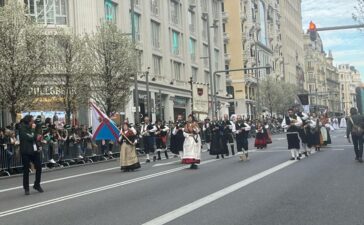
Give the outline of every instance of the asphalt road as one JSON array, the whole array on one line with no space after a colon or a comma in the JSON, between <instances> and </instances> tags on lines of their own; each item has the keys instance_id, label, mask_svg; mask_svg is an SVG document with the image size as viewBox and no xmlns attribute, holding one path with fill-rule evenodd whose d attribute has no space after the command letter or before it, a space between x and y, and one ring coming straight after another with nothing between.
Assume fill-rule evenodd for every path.
<instances>
[{"instance_id":1,"label":"asphalt road","mask_svg":"<svg viewBox=\"0 0 364 225\"><path fill-rule=\"evenodd\" d=\"M125 173L121 172L116 161L54 171L43 174L43 183L44 193L38 193L32 190L30 196L25 196L21 187L21 177L0 179L0 225L69 225L73 224L84 225L101 225L106 224L137 225L142 224L205 225L240 225L244 224L295 225L299 224L316 225L364 225L362 208L364 201L362 194L364 187L363 171L364 165L354 161L353 147L347 143L343 130L332 132L333 144L323 150L299 161L291 161L284 135L274 137L273 142L266 150L252 150L249 161L241 162L237 156L218 160L204 152L202 163L197 170L191 170L174 159L164 160L148 164L143 164L141 169L135 172Z\"/></svg>"}]
</instances>

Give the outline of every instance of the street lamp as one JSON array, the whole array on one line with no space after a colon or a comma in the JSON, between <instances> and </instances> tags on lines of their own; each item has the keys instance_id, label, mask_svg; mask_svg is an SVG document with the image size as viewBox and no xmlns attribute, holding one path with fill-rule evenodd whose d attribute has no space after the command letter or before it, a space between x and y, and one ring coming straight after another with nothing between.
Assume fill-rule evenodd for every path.
<instances>
[{"instance_id":1,"label":"street lamp","mask_svg":"<svg viewBox=\"0 0 364 225\"><path fill-rule=\"evenodd\" d=\"M147 67L147 71L143 74L142 74L140 78L143 78L145 75L146 84L147 100L147 112L148 110L147 114L150 119L151 119L151 106L150 102L151 104L149 89L149 73L150 67Z\"/></svg>"}]
</instances>

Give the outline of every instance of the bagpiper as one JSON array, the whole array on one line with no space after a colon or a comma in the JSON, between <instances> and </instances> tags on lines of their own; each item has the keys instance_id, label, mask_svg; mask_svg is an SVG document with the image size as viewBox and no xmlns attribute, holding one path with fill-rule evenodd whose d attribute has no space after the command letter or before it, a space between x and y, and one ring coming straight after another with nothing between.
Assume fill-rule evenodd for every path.
<instances>
[{"instance_id":1,"label":"bagpiper","mask_svg":"<svg viewBox=\"0 0 364 225\"><path fill-rule=\"evenodd\" d=\"M141 128L141 135L143 142L144 147L144 151L146 154L146 163L149 163L150 161L150 153L154 153L155 149L154 148L154 139L155 133L157 130L158 129L154 125L150 123L149 117L145 117L144 119L144 123ZM153 156L153 161L156 161L156 156Z\"/></svg>"},{"instance_id":2,"label":"bagpiper","mask_svg":"<svg viewBox=\"0 0 364 225\"><path fill-rule=\"evenodd\" d=\"M238 153L242 152L241 156L240 154L240 159L243 160L248 160L248 138L249 132L251 129L251 127L242 119L241 115L237 115L237 120L235 124L235 130L237 147L237 151Z\"/></svg>"},{"instance_id":3,"label":"bagpiper","mask_svg":"<svg viewBox=\"0 0 364 225\"><path fill-rule=\"evenodd\" d=\"M164 152L166 159L170 158L168 156L166 144L167 144L167 136L169 131L169 127L160 121L157 121L156 127L157 129L156 134L155 132L156 138L156 145L157 149L156 149L158 157L157 160L161 160L161 152Z\"/></svg>"},{"instance_id":4,"label":"bagpiper","mask_svg":"<svg viewBox=\"0 0 364 225\"><path fill-rule=\"evenodd\" d=\"M299 128L302 126L302 122L301 118L294 113L293 109L289 109L288 111L288 115L286 115L282 122L282 127L287 130L287 136L288 148L291 152L291 160L300 160L299 152L300 146L299 132Z\"/></svg>"}]
</instances>

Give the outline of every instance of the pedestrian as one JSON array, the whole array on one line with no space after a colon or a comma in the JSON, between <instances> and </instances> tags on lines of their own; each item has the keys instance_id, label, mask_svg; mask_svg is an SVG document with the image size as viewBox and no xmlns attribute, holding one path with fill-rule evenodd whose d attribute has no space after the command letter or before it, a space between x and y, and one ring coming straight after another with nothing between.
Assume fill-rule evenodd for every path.
<instances>
[{"instance_id":1,"label":"pedestrian","mask_svg":"<svg viewBox=\"0 0 364 225\"><path fill-rule=\"evenodd\" d=\"M188 120L186 126L185 124L184 133L185 139L183 147L182 165L183 164L191 164L190 168L193 169L197 169L198 167L199 166L195 165L200 163L201 155L201 146L200 129L193 115L192 114L188 116Z\"/></svg>"},{"instance_id":2,"label":"pedestrian","mask_svg":"<svg viewBox=\"0 0 364 225\"><path fill-rule=\"evenodd\" d=\"M155 134L156 135L156 139L157 155L158 155L157 160L161 160L161 153L162 151L165 155L166 159L168 159L169 158L166 145L167 145L167 136L169 131L169 127L163 122L159 120L156 125L157 130Z\"/></svg>"},{"instance_id":3,"label":"pedestrian","mask_svg":"<svg viewBox=\"0 0 364 225\"><path fill-rule=\"evenodd\" d=\"M282 122L282 127L287 130L287 136L288 148L291 152L291 160L300 160L299 154L300 144L300 140L298 135L299 131L299 127L303 126L302 125L302 121L301 118L294 113L293 109L289 109L288 111L288 115L286 115Z\"/></svg>"},{"instance_id":4,"label":"pedestrian","mask_svg":"<svg viewBox=\"0 0 364 225\"><path fill-rule=\"evenodd\" d=\"M146 163L149 163L150 161L150 154L154 154L155 150L154 146L155 142L155 133L157 130L156 126L151 123L149 117L145 117L144 119L144 123L141 128L141 135L143 140L144 150L145 154L146 152ZM153 156L153 161L156 161L156 156Z\"/></svg>"},{"instance_id":5,"label":"pedestrian","mask_svg":"<svg viewBox=\"0 0 364 225\"><path fill-rule=\"evenodd\" d=\"M209 118L206 118L203 125L203 130L205 142L207 147L207 151L210 151L212 138L212 135L211 122Z\"/></svg>"},{"instance_id":6,"label":"pedestrian","mask_svg":"<svg viewBox=\"0 0 364 225\"><path fill-rule=\"evenodd\" d=\"M122 171L126 172L133 171L141 167L138 159L136 151L137 137L137 131L133 128L127 123L124 123L122 128L120 132L119 142L121 143L120 154L120 166Z\"/></svg>"},{"instance_id":7,"label":"pedestrian","mask_svg":"<svg viewBox=\"0 0 364 225\"><path fill-rule=\"evenodd\" d=\"M41 163L41 154L39 150L39 145L41 134L36 134L35 132L36 124L34 124L34 119L32 115L28 115L23 118L23 122L20 128L19 136L20 138L20 149L22 158L23 168L23 187L26 195L30 195L29 186L29 176L30 162L32 162L35 168L36 172L35 176L35 180L33 188L39 192L44 192L40 185L41 181L41 174L42 170Z\"/></svg>"},{"instance_id":8,"label":"pedestrian","mask_svg":"<svg viewBox=\"0 0 364 225\"><path fill-rule=\"evenodd\" d=\"M262 149L267 147L267 131L263 124L260 122L258 122L257 125L256 134L255 143L255 147L258 149Z\"/></svg>"},{"instance_id":9,"label":"pedestrian","mask_svg":"<svg viewBox=\"0 0 364 225\"><path fill-rule=\"evenodd\" d=\"M354 146L355 156L355 160L356 160L361 163L363 162L362 156L363 154L363 140L364 122L364 118L363 116L358 114L358 112L356 108L351 108L350 111L351 116L348 121L347 125L347 129L346 133L347 137L349 143L351 143L350 138L350 133L351 135L352 141Z\"/></svg>"},{"instance_id":10,"label":"pedestrian","mask_svg":"<svg viewBox=\"0 0 364 225\"><path fill-rule=\"evenodd\" d=\"M249 132L251 128L242 118L241 115L237 115L237 120L235 124L235 130L237 147L237 151L238 153L242 152L241 156L240 154L240 159L243 160L248 160L248 138Z\"/></svg>"},{"instance_id":11,"label":"pedestrian","mask_svg":"<svg viewBox=\"0 0 364 225\"><path fill-rule=\"evenodd\" d=\"M301 127L299 127L299 136L302 143L303 151L299 153L300 158L302 153L303 154L307 157L310 152L308 147L309 129L310 129L308 123L309 117L306 113L298 111L297 112L297 116L301 117L302 123Z\"/></svg>"},{"instance_id":12,"label":"pedestrian","mask_svg":"<svg viewBox=\"0 0 364 225\"><path fill-rule=\"evenodd\" d=\"M171 151L175 156L176 157L180 156L178 157L182 158L183 150L183 146L185 138L184 135L183 130L186 123L183 119L183 115L179 114L175 123L174 122L174 127L172 131L170 142L170 149Z\"/></svg>"},{"instance_id":13,"label":"pedestrian","mask_svg":"<svg viewBox=\"0 0 364 225\"><path fill-rule=\"evenodd\" d=\"M220 121L216 121L218 120L214 117L212 122L211 124L212 138L211 142L210 155L216 155L216 159L219 159L220 157L224 158L224 154L228 154L228 148L226 144L227 143L223 141L224 137L224 131L223 133L224 127L224 126L222 122Z\"/></svg>"}]
</instances>

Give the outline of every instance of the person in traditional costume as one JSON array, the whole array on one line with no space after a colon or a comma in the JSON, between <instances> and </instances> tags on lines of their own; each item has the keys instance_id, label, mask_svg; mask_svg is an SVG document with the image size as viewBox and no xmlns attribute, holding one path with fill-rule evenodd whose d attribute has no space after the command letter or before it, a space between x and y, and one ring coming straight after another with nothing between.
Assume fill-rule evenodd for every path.
<instances>
[{"instance_id":1,"label":"person in traditional costume","mask_svg":"<svg viewBox=\"0 0 364 225\"><path fill-rule=\"evenodd\" d=\"M127 123L124 123L122 128L120 132L119 143L121 143L120 154L120 166L122 171L126 172L133 171L141 167L138 159L136 150L137 138L137 131L133 128Z\"/></svg>"},{"instance_id":2,"label":"person in traditional costume","mask_svg":"<svg viewBox=\"0 0 364 225\"><path fill-rule=\"evenodd\" d=\"M168 156L166 144L167 144L167 136L169 131L169 127L160 121L157 121L157 125L156 126L157 130L155 134L156 136L156 145L157 149L156 149L158 157L157 156L157 160L161 160L161 152L164 152L166 159L170 158Z\"/></svg>"},{"instance_id":3,"label":"person in traditional costume","mask_svg":"<svg viewBox=\"0 0 364 225\"><path fill-rule=\"evenodd\" d=\"M216 155L216 158L219 159L220 157L224 158L224 154L228 154L228 148L226 144L227 143L223 141L224 137L224 126L222 121L219 121L214 118L211 124L212 138L211 142L210 155Z\"/></svg>"},{"instance_id":4,"label":"person in traditional costume","mask_svg":"<svg viewBox=\"0 0 364 225\"><path fill-rule=\"evenodd\" d=\"M155 150L154 146L155 140L155 133L157 130L156 126L150 123L149 117L145 117L144 119L144 123L141 128L141 135L143 142L144 147L144 151L146 154L146 163L149 163L150 161L150 156L151 152L153 154ZM156 161L156 156L153 156L153 161Z\"/></svg>"},{"instance_id":5,"label":"person in traditional costume","mask_svg":"<svg viewBox=\"0 0 364 225\"><path fill-rule=\"evenodd\" d=\"M243 153L239 156L241 160L248 160L248 140L249 132L251 128L242 118L241 115L237 115L237 120L235 124L235 129L237 148L237 153Z\"/></svg>"},{"instance_id":6,"label":"person in traditional costume","mask_svg":"<svg viewBox=\"0 0 364 225\"><path fill-rule=\"evenodd\" d=\"M193 115L189 115L188 118L187 124L185 126L183 131L184 133L185 140L183 145L183 149L182 164L189 164L191 165L190 169L196 169L199 167L195 164L199 164L201 159L201 146L200 129Z\"/></svg>"},{"instance_id":7,"label":"person in traditional costume","mask_svg":"<svg viewBox=\"0 0 364 225\"><path fill-rule=\"evenodd\" d=\"M299 129L299 136L301 140L302 144L303 152L302 150L299 154L300 158L303 153L307 158L310 151L308 147L308 140L310 129L308 125L308 121L309 117L306 113L298 111L297 114L301 119L302 121L302 125Z\"/></svg>"},{"instance_id":8,"label":"person in traditional costume","mask_svg":"<svg viewBox=\"0 0 364 225\"><path fill-rule=\"evenodd\" d=\"M262 123L260 122L258 122L257 125L256 134L255 143L255 147L258 149L262 149L267 147L267 133L266 129Z\"/></svg>"},{"instance_id":9,"label":"person in traditional costume","mask_svg":"<svg viewBox=\"0 0 364 225\"><path fill-rule=\"evenodd\" d=\"M331 144L331 140L329 130L329 125L330 127L328 120L328 119L325 115L321 115L320 117L320 121L322 125L320 130L322 135L323 141L323 146L328 146L326 145Z\"/></svg>"},{"instance_id":10,"label":"person in traditional costume","mask_svg":"<svg viewBox=\"0 0 364 225\"><path fill-rule=\"evenodd\" d=\"M346 120L345 116L343 116L340 121L340 128L346 128L347 126Z\"/></svg>"},{"instance_id":11,"label":"person in traditional costume","mask_svg":"<svg viewBox=\"0 0 364 225\"><path fill-rule=\"evenodd\" d=\"M288 148L291 152L291 160L300 160L299 154L300 144L299 133L299 129L302 125L302 121L301 118L294 113L293 109L289 109L288 111L288 115L286 115L282 122L282 126L287 132L287 136Z\"/></svg>"},{"instance_id":12,"label":"person in traditional costume","mask_svg":"<svg viewBox=\"0 0 364 225\"><path fill-rule=\"evenodd\" d=\"M308 137L308 147L311 148L315 147L315 151L320 151L320 150L322 143L322 137L320 129L321 127L321 123L319 119L316 114L317 113L313 113L311 117L310 115L310 118L307 123L306 126L308 126L310 130Z\"/></svg>"},{"instance_id":13,"label":"person in traditional costume","mask_svg":"<svg viewBox=\"0 0 364 225\"><path fill-rule=\"evenodd\" d=\"M224 145L230 146L231 151L232 155L235 155L234 145L234 141L235 125L232 121L230 121L228 116L226 113L224 116L223 125L223 130L224 136L223 141ZM229 155L229 151L226 155L228 156Z\"/></svg>"},{"instance_id":14,"label":"person in traditional costume","mask_svg":"<svg viewBox=\"0 0 364 225\"><path fill-rule=\"evenodd\" d=\"M170 149L171 151L174 155L174 157L178 157L182 158L183 148L183 146L185 138L183 132L186 123L183 119L182 115L178 115L171 134Z\"/></svg>"},{"instance_id":15,"label":"person in traditional costume","mask_svg":"<svg viewBox=\"0 0 364 225\"><path fill-rule=\"evenodd\" d=\"M338 119L339 118L335 117L332 119L333 127L335 130L339 129L339 124Z\"/></svg>"},{"instance_id":16,"label":"person in traditional costume","mask_svg":"<svg viewBox=\"0 0 364 225\"><path fill-rule=\"evenodd\" d=\"M207 151L210 151L211 146L212 134L212 130L211 123L209 118L206 118L203 125L203 131L204 135L205 143L207 147Z\"/></svg>"}]
</instances>

